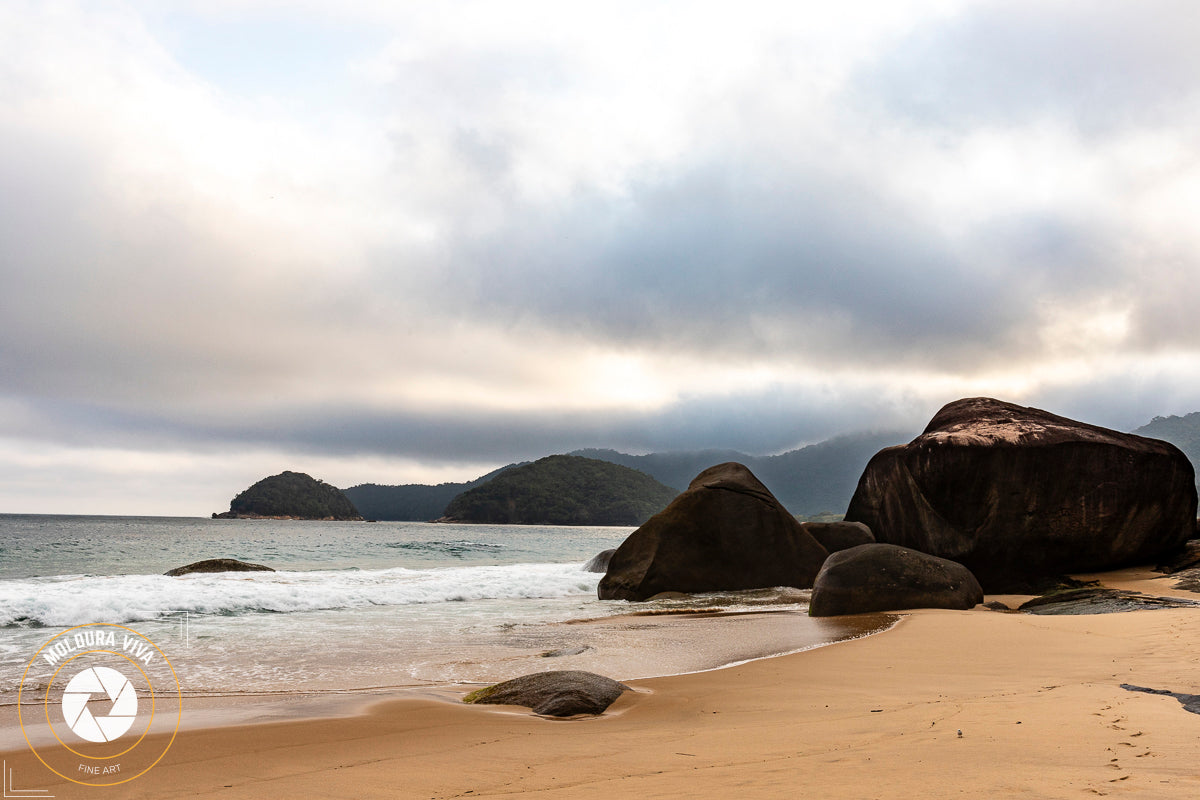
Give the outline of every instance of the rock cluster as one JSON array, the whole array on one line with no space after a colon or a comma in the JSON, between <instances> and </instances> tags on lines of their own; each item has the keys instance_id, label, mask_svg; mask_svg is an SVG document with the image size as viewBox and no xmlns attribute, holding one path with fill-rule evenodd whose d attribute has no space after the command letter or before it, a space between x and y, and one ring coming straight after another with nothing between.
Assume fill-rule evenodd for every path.
<instances>
[{"instance_id":1,"label":"rock cluster","mask_svg":"<svg viewBox=\"0 0 1200 800\"><path fill-rule=\"evenodd\" d=\"M924 432L909 444L883 450L868 463L845 517L866 524L879 542L897 544L967 565L989 592L1014 589L1046 575L1104 570L1152 561L1177 549L1195 533L1197 499L1193 466L1179 449L1166 442L1125 434L988 398L971 398L948 404L933 418Z\"/></svg>"},{"instance_id":2,"label":"rock cluster","mask_svg":"<svg viewBox=\"0 0 1200 800\"><path fill-rule=\"evenodd\" d=\"M1159 562L1179 570L1195 564L1197 556L1183 546L1197 532L1195 472L1187 457L1170 443L1118 432L989 398L969 398L948 404L935 415L924 432L908 444L879 451L868 463L842 523L798 523L746 466L731 462L706 469L665 509L631 534L612 556L598 590L601 599L645 600L666 592L691 593L784 586L813 589L811 612L817 616L922 607L969 608L983 600L983 592L1026 591L1055 582L1057 576Z\"/></svg>"}]
</instances>

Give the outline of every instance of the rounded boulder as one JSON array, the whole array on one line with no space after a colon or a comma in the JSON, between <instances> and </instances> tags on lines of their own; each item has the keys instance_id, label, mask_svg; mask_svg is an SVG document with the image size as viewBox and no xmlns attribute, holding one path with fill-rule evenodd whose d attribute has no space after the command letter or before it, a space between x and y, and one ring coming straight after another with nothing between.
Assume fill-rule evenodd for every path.
<instances>
[{"instance_id":1,"label":"rounded boulder","mask_svg":"<svg viewBox=\"0 0 1200 800\"><path fill-rule=\"evenodd\" d=\"M745 466L731 461L705 470L663 510L628 536L615 552L598 587L598 598L642 601L664 592L695 593L781 587L809 588L828 553Z\"/></svg>"},{"instance_id":2,"label":"rounded boulder","mask_svg":"<svg viewBox=\"0 0 1200 800\"><path fill-rule=\"evenodd\" d=\"M815 580L810 603L810 615L819 617L921 608L969 609L983 601L983 590L974 575L961 564L899 546L881 543L856 546L830 555Z\"/></svg>"}]
</instances>

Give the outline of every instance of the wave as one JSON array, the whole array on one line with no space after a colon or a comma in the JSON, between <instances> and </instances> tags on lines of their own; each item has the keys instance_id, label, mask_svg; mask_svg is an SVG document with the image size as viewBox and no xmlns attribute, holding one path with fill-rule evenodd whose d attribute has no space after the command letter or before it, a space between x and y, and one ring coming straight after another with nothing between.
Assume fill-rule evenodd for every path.
<instances>
[{"instance_id":1,"label":"wave","mask_svg":"<svg viewBox=\"0 0 1200 800\"><path fill-rule=\"evenodd\" d=\"M498 566L472 566L426 569L391 568L379 570L195 574L173 578L161 575L71 576L0 581L0 627L69 626L94 622L131 622L155 619L169 612L187 611L202 614L234 615L261 612L296 612L380 606L442 603L494 599L550 598L594 595L600 575L583 572L580 564L517 564Z\"/></svg>"},{"instance_id":2,"label":"wave","mask_svg":"<svg viewBox=\"0 0 1200 800\"><path fill-rule=\"evenodd\" d=\"M507 547L503 544L489 543L483 543L461 540L452 540L446 541L435 540L427 541L391 542L385 543L384 547L417 553L430 553L453 556L459 558L471 553L484 552L493 552Z\"/></svg>"}]
</instances>

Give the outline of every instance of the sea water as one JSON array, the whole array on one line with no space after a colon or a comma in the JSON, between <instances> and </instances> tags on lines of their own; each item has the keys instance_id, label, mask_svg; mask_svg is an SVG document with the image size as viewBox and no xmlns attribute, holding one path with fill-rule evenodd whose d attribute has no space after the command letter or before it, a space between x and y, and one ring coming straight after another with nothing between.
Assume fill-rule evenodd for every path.
<instances>
[{"instance_id":1,"label":"sea water","mask_svg":"<svg viewBox=\"0 0 1200 800\"><path fill-rule=\"evenodd\" d=\"M582 569L591 556L620 544L632 528L468 525L398 522L357 523L173 518L0 515L0 706L14 703L25 666L43 644L70 626L114 622L132 628L157 643L174 668L185 696L342 692L494 681L544 669L590 669L621 679L695 671L814 646L855 635L883 623L816 620L806 616L808 592L785 588L706 595L644 603L597 600L598 575ZM238 572L167 577L165 571L195 561L219 556L270 565L276 572Z\"/></svg>"}]
</instances>

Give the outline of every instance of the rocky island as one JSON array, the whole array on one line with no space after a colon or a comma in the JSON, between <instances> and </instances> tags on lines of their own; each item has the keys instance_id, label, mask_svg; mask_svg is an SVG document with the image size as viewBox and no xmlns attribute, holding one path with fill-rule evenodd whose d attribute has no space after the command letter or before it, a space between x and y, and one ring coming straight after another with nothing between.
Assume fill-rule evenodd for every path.
<instances>
[{"instance_id":1,"label":"rocky island","mask_svg":"<svg viewBox=\"0 0 1200 800\"><path fill-rule=\"evenodd\" d=\"M361 521L363 518L353 504L338 488L303 473L285 471L279 474L262 479L233 498L228 512L217 512L212 514L213 519L285 519L339 521Z\"/></svg>"},{"instance_id":2,"label":"rocky island","mask_svg":"<svg viewBox=\"0 0 1200 800\"><path fill-rule=\"evenodd\" d=\"M678 493L642 472L616 464L571 455L553 455L529 464L505 470L490 481L460 494L447 507L441 521L500 524L602 525L639 525L666 506Z\"/></svg>"}]
</instances>

